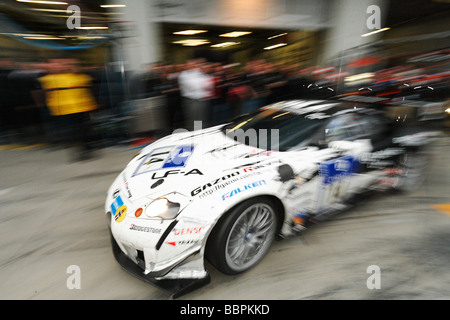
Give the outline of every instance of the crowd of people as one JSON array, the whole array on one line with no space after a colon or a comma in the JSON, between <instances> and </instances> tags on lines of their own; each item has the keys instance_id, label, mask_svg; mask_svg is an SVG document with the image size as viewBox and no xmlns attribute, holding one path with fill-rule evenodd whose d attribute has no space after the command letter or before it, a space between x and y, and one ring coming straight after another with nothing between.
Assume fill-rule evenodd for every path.
<instances>
[{"instance_id":1,"label":"crowd of people","mask_svg":"<svg viewBox=\"0 0 450 320\"><path fill-rule=\"evenodd\" d=\"M377 73L362 73L350 83L346 81L344 91L338 85L342 85L344 77L349 75L337 72L333 67L318 67L302 68L298 65L275 64L262 59L255 59L242 64L229 64L218 62L210 62L202 58L196 58L180 64L156 63L141 72L135 73L116 71L108 67L85 68L75 59L62 58L48 60L39 64L25 63L16 68L6 61L0 61L0 143L12 143L8 136L16 134L29 139L25 142L57 144L61 143L81 144L87 151L93 139L103 140L109 134L115 136L116 141L133 139L136 134L150 136L156 134L150 124L141 132L126 132L127 124L121 127L103 123L99 114L105 114L129 119L127 103L157 96L163 103L159 110L165 110L165 135L179 128L194 130L194 121L201 121L203 128L225 123L242 114L248 113L275 102L290 99L328 99L344 93L345 89L372 95L380 91L383 97L392 92L392 85L399 93L398 86L402 85L417 95L422 87L435 96L438 91L448 94L448 73L434 68L423 69L402 66L383 70ZM109 132L100 132L107 127ZM442 68L442 61L437 67ZM362 75L372 77L366 79ZM421 92L421 97L427 96Z\"/></svg>"},{"instance_id":2,"label":"crowd of people","mask_svg":"<svg viewBox=\"0 0 450 320\"><path fill-rule=\"evenodd\" d=\"M134 76L132 97L137 99L164 95L168 112L170 125L172 129L181 127L192 130L194 121L202 121L203 127L225 123L241 114L251 112L265 105L282 100L300 98L327 98L334 94L334 90L312 90L310 84L314 83L314 87L318 88L321 81L324 89L325 81L327 86L332 85L328 80L322 79L312 73L310 69L302 69L297 66L276 65L260 59L247 62L244 66L217 62L209 62L201 58L189 60L186 64L165 64L161 63L153 64L144 72Z\"/></svg>"},{"instance_id":3,"label":"crowd of people","mask_svg":"<svg viewBox=\"0 0 450 320\"><path fill-rule=\"evenodd\" d=\"M193 59L181 64L155 63L142 72L125 74L103 66L96 68L85 68L79 61L69 58L58 58L36 63L15 63L5 60L0 62L0 143L11 143L15 136L27 143L72 143L78 140L85 140L88 136L80 134L87 129L88 118L97 113L114 115L126 113L126 102L151 97L163 97L168 133L178 128L192 130L194 121L202 121L202 128L227 122L241 114L250 112L270 103L285 99L313 97L314 93L308 85L313 82L317 84L321 81L311 73L311 69L302 69L297 66L276 65L261 59L250 61L244 65L209 62L201 58ZM123 139L130 138L133 133L115 132ZM321 92L317 91L316 97L325 97L331 95L331 91ZM147 132L138 132L144 135L152 135L152 129L150 125Z\"/></svg>"}]
</instances>

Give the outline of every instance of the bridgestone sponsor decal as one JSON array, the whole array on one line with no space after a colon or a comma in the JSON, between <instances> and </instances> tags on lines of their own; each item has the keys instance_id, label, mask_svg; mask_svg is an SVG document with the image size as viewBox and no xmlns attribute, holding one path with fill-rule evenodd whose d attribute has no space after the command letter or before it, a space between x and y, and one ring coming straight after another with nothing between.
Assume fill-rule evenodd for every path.
<instances>
[{"instance_id":1,"label":"bridgestone sponsor decal","mask_svg":"<svg viewBox=\"0 0 450 320\"><path fill-rule=\"evenodd\" d=\"M136 225L135 224L131 224L129 230L139 231L144 232L160 234L162 231L161 229L149 227Z\"/></svg>"}]
</instances>

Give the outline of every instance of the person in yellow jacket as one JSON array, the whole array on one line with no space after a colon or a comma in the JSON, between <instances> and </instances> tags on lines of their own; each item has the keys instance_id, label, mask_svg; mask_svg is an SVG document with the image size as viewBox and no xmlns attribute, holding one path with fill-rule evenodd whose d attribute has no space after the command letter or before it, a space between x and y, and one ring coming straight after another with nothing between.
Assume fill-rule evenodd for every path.
<instances>
[{"instance_id":1,"label":"person in yellow jacket","mask_svg":"<svg viewBox=\"0 0 450 320\"><path fill-rule=\"evenodd\" d=\"M81 147L81 151L80 158L86 158L89 154L92 148L92 126L90 120L90 112L99 109L91 89L92 79L89 75L78 72L77 61L74 59L51 59L48 65L49 73L39 79L46 98L46 104L50 114L56 118L58 123L67 128L63 128L69 133L69 142Z\"/></svg>"}]
</instances>

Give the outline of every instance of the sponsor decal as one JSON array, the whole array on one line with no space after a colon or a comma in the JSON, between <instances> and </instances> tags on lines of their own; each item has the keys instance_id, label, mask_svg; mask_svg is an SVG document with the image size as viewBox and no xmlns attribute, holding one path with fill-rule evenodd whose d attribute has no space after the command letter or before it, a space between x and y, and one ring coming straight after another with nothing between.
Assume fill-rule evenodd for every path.
<instances>
[{"instance_id":1,"label":"sponsor decal","mask_svg":"<svg viewBox=\"0 0 450 320\"><path fill-rule=\"evenodd\" d=\"M125 188L127 192L128 198L131 198L132 196L131 192L129 188L129 184L127 180L125 183Z\"/></svg>"},{"instance_id":2,"label":"sponsor decal","mask_svg":"<svg viewBox=\"0 0 450 320\"><path fill-rule=\"evenodd\" d=\"M304 213L298 213L293 217L293 221L295 224L304 226L306 224L308 216Z\"/></svg>"},{"instance_id":3,"label":"sponsor decal","mask_svg":"<svg viewBox=\"0 0 450 320\"><path fill-rule=\"evenodd\" d=\"M127 207L124 204L122 199L120 195L118 196L117 196L111 205L111 212L115 213L114 214L114 220L119 223L120 222L121 222L125 219L127 211Z\"/></svg>"},{"instance_id":4,"label":"sponsor decal","mask_svg":"<svg viewBox=\"0 0 450 320\"><path fill-rule=\"evenodd\" d=\"M157 228L142 226L134 224L131 224L129 230L144 232L151 233L159 234L163 231L161 229Z\"/></svg>"},{"instance_id":5,"label":"sponsor decal","mask_svg":"<svg viewBox=\"0 0 450 320\"><path fill-rule=\"evenodd\" d=\"M194 174L203 175L203 173L198 169L193 169L187 172L179 170L180 169L177 169L173 170L169 170L163 173L160 173L156 172L152 174L151 179L154 180L158 180L150 186L151 190L161 185L165 181L164 179L171 175L181 175L186 176Z\"/></svg>"},{"instance_id":6,"label":"sponsor decal","mask_svg":"<svg viewBox=\"0 0 450 320\"><path fill-rule=\"evenodd\" d=\"M261 168L267 167L274 164L278 164L280 162L277 160L264 163L257 163L247 164L244 166L235 167L234 169L237 170L223 176L213 180L208 183L204 184L203 186L199 186L191 191L191 196L193 197L198 195L201 200L204 197L212 194L216 191L224 188L231 184L236 182L242 179L247 178L253 175L258 175L262 172L254 172Z\"/></svg>"},{"instance_id":7,"label":"sponsor decal","mask_svg":"<svg viewBox=\"0 0 450 320\"><path fill-rule=\"evenodd\" d=\"M349 176L358 171L358 162L351 156L339 157L341 158L334 159L321 163L320 168L320 174L323 178L323 184L328 185L340 180L344 177Z\"/></svg>"},{"instance_id":8,"label":"sponsor decal","mask_svg":"<svg viewBox=\"0 0 450 320\"><path fill-rule=\"evenodd\" d=\"M199 243L201 241L198 239L191 239L189 240L173 241L169 241L165 243L172 246L183 245L190 245Z\"/></svg>"},{"instance_id":9,"label":"sponsor decal","mask_svg":"<svg viewBox=\"0 0 450 320\"><path fill-rule=\"evenodd\" d=\"M175 228L174 231L173 230L175 236L186 235L197 234L201 232L204 228L205 227L189 227L185 228Z\"/></svg>"},{"instance_id":10,"label":"sponsor decal","mask_svg":"<svg viewBox=\"0 0 450 320\"><path fill-rule=\"evenodd\" d=\"M198 169L193 169L187 172L177 169L175 170L169 170L162 173L156 172L152 174L151 179L162 179L167 177L170 175L177 175L182 174L180 175L186 176L194 174L203 175L203 173Z\"/></svg>"},{"instance_id":11,"label":"sponsor decal","mask_svg":"<svg viewBox=\"0 0 450 320\"><path fill-rule=\"evenodd\" d=\"M404 153L404 150L401 148L389 148L371 153L363 153L359 160L362 164L366 164L367 168L373 168L378 169L388 167L393 165L394 163L393 159L398 156Z\"/></svg>"},{"instance_id":12,"label":"sponsor decal","mask_svg":"<svg viewBox=\"0 0 450 320\"><path fill-rule=\"evenodd\" d=\"M191 191L191 196L195 196L202 192L203 191L208 190L208 193L204 192L200 197L213 193L218 187L220 184L223 187L235 181L239 180L241 172L240 171L236 171L225 175L210 182L202 186L200 186L196 188ZM207 190L214 187L215 185L215 189ZM223 184L222 181L226 181Z\"/></svg>"},{"instance_id":13,"label":"sponsor decal","mask_svg":"<svg viewBox=\"0 0 450 320\"><path fill-rule=\"evenodd\" d=\"M141 161L138 167L133 174L133 176L149 172L158 171L158 170L185 167L188 161L194 150L194 146L190 144L191 145L172 146L162 147L151 150Z\"/></svg>"},{"instance_id":14,"label":"sponsor decal","mask_svg":"<svg viewBox=\"0 0 450 320\"><path fill-rule=\"evenodd\" d=\"M246 184L240 187L233 189L233 190L222 195L222 200L225 200L229 198L247 190L255 188L262 185L266 185L266 181L264 180L260 180L250 183Z\"/></svg>"}]
</instances>

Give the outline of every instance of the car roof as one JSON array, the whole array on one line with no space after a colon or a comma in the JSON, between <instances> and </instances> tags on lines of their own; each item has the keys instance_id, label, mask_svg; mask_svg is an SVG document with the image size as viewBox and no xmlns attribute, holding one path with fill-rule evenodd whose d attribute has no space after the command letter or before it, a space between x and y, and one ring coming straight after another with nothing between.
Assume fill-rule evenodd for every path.
<instances>
[{"instance_id":1,"label":"car roof","mask_svg":"<svg viewBox=\"0 0 450 320\"><path fill-rule=\"evenodd\" d=\"M335 116L351 112L372 115L381 115L385 112L376 108L376 105L370 105L359 102L351 102L335 100L286 100L284 101L277 102L262 108L262 110L274 108L281 111L290 112L304 116L316 113L316 114L320 113L329 116Z\"/></svg>"}]
</instances>

